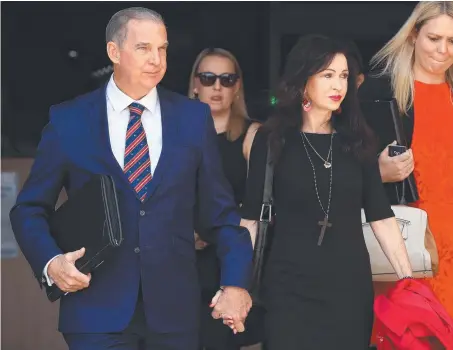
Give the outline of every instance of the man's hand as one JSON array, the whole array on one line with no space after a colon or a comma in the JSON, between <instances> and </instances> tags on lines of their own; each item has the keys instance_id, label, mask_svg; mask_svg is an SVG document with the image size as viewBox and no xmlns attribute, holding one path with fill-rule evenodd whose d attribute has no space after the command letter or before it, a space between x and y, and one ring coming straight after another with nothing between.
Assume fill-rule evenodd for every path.
<instances>
[{"instance_id":1,"label":"man's hand","mask_svg":"<svg viewBox=\"0 0 453 350\"><path fill-rule=\"evenodd\" d=\"M49 265L47 271L48 275L63 292L74 292L88 287L91 279L91 274L86 275L80 272L75 266L75 261L82 257L85 253L85 248L81 248L81 249L58 256Z\"/></svg>"},{"instance_id":2,"label":"man's hand","mask_svg":"<svg viewBox=\"0 0 453 350\"><path fill-rule=\"evenodd\" d=\"M412 150L408 150L404 153L400 155L391 158L388 154L388 145L382 152L379 157L379 165L382 181L385 183L394 182L398 182L403 180L409 176L414 169L414 162ZM395 141L392 145L396 144Z\"/></svg>"},{"instance_id":3,"label":"man's hand","mask_svg":"<svg viewBox=\"0 0 453 350\"><path fill-rule=\"evenodd\" d=\"M252 300L248 292L242 288L229 286L231 287L225 287L223 291L218 292L214 297L211 304L214 308L212 312L212 317L215 319L223 318L225 324L229 325L233 329L234 333L245 331L244 323L249 311L252 306Z\"/></svg>"},{"instance_id":4,"label":"man's hand","mask_svg":"<svg viewBox=\"0 0 453 350\"><path fill-rule=\"evenodd\" d=\"M201 250L207 247L205 246L208 246L208 243L202 240L199 235L195 232L194 234L195 240L195 249L197 250Z\"/></svg>"}]
</instances>

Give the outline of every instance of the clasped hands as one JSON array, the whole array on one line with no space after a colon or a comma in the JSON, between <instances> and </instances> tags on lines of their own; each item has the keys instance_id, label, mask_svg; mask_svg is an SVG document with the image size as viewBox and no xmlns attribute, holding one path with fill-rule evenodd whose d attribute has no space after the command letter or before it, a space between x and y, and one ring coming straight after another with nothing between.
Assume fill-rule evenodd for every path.
<instances>
[{"instance_id":1,"label":"clasped hands","mask_svg":"<svg viewBox=\"0 0 453 350\"><path fill-rule=\"evenodd\" d=\"M239 287L227 286L216 293L212 300L210 305L213 309L212 316L215 319L223 318L223 323L231 328L234 334L245 331L245 320L252 306L252 300L247 290ZM65 292L74 292L88 287L91 279L91 274L86 275L80 272L75 266L75 261L82 257L85 253L85 249L83 248L77 251L58 256L49 264L48 271L48 275L61 290Z\"/></svg>"},{"instance_id":2,"label":"clasped hands","mask_svg":"<svg viewBox=\"0 0 453 350\"><path fill-rule=\"evenodd\" d=\"M231 328L235 334L239 332L244 332L245 328L244 324L247 316L252 306L252 300L247 290L238 287L228 286L218 291L213 298L210 306L213 308L212 315L213 319L223 319L223 323Z\"/></svg>"}]
</instances>

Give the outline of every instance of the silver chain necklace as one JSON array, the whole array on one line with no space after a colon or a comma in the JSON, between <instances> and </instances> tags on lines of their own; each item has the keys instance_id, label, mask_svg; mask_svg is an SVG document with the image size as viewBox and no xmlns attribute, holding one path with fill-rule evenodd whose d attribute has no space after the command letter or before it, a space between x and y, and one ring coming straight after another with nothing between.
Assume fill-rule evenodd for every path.
<instances>
[{"instance_id":1,"label":"silver chain necklace","mask_svg":"<svg viewBox=\"0 0 453 350\"><path fill-rule=\"evenodd\" d=\"M332 163L328 161L331 154L332 148L332 147L329 150L329 152L326 159L325 159L322 157L321 156L312 145L304 132L302 132L303 135L306 140L312 149L319 158L324 162L324 166L326 169L331 168ZM332 144L330 145L332 146ZM332 134L333 136L333 133ZM304 144L305 146L305 143Z\"/></svg>"},{"instance_id":2,"label":"silver chain necklace","mask_svg":"<svg viewBox=\"0 0 453 350\"><path fill-rule=\"evenodd\" d=\"M331 201L332 192L333 166L333 153L332 149L333 145L333 137L334 133L332 131L328 158L331 157L331 161L327 167L325 163L324 165L326 168L330 168L330 175L329 194L327 210L325 210L320 197L317 184L317 180L315 168L311 158L309 154L308 149L305 143L305 138L315 153L326 163L326 162L319 154L314 148L309 141L305 133L301 132L302 139L305 150L308 158L312 167L314 179L315 189L319 204L320 204L321 208L325 215L324 220L318 221L318 225L321 226L321 230L318 241L318 245L319 247L322 243L327 227L332 227L332 223L328 221L329 217Z\"/></svg>"}]
</instances>

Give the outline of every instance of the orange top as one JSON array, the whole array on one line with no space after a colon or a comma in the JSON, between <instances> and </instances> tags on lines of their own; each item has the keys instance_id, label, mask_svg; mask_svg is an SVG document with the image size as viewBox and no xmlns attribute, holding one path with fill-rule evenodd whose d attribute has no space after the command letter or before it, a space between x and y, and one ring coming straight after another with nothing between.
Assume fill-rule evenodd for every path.
<instances>
[{"instance_id":1,"label":"orange top","mask_svg":"<svg viewBox=\"0 0 453 350\"><path fill-rule=\"evenodd\" d=\"M428 213L429 224L435 238L439 255L439 271L437 277L428 281L434 292L449 313L453 318L453 93L447 83L439 84L426 84L415 80L414 123L414 130L412 146L415 163L414 173L420 198L414 205L424 210Z\"/></svg>"}]
</instances>

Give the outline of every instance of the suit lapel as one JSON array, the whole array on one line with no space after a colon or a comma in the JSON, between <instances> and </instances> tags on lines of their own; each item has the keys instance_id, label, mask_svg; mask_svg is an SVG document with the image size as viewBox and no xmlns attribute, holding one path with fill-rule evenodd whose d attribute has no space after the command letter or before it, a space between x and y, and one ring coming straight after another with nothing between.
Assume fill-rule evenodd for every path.
<instances>
[{"instance_id":1,"label":"suit lapel","mask_svg":"<svg viewBox=\"0 0 453 350\"><path fill-rule=\"evenodd\" d=\"M116 159L112 151L110 140L107 114L106 91L106 85L96 91L93 101L88 111L88 118L96 122L91 122L90 135L95 145L93 152L97 161L104 165L112 175L133 192L138 200L139 199L137 195ZM153 195L165 177L165 173L168 171L170 162L173 158L171 155L177 136L178 126L177 119L177 115L171 95L163 89L158 87L158 94L160 106L162 122L162 151L151 181L149 185L145 202Z\"/></svg>"},{"instance_id":2,"label":"suit lapel","mask_svg":"<svg viewBox=\"0 0 453 350\"><path fill-rule=\"evenodd\" d=\"M171 155L177 138L178 126L177 120L178 120L174 102L170 94L162 88L158 87L158 95L161 113L162 123L162 149L159 160L154 172L153 177L148 187L147 195L145 199L145 203L153 195L165 177L165 175L173 158Z\"/></svg>"},{"instance_id":3,"label":"suit lapel","mask_svg":"<svg viewBox=\"0 0 453 350\"><path fill-rule=\"evenodd\" d=\"M112 151L110 140L107 113L106 90L107 84L95 92L96 94L90 109L89 110L89 118L94 121L91 128L91 136L97 146L93 151L98 162L102 164L108 169L108 173L112 175L128 188L135 193L126 176L117 161Z\"/></svg>"}]
</instances>

